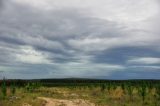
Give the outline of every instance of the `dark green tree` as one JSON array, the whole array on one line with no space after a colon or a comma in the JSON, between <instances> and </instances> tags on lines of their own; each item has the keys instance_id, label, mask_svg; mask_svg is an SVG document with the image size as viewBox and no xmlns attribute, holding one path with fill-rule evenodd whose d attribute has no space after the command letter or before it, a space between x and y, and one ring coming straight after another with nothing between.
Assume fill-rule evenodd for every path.
<instances>
[{"instance_id":1,"label":"dark green tree","mask_svg":"<svg viewBox=\"0 0 160 106\"><path fill-rule=\"evenodd\" d=\"M11 90L12 95L15 95L16 89L15 83L13 83L10 88Z\"/></svg>"},{"instance_id":2,"label":"dark green tree","mask_svg":"<svg viewBox=\"0 0 160 106\"><path fill-rule=\"evenodd\" d=\"M4 78L1 86L1 90L3 99L5 99L5 98L7 95L7 88L5 79Z\"/></svg>"},{"instance_id":3,"label":"dark green tree","mask_svg":"<svg viewBox=\"0 0 160 106\"><path fill-rule=\"evenodd\" d=\"M156 88L156 94L158 95L156 95L158 100L160 100L160 85L157 85Z\"/></svg>"},{"instance_id":4,"label":"dark green tree","mask_svg":"<svg viewBox=\"0 0 160 106\"><path fill-rule=\"evenodd\" d=\"M108 93L110 93L111 85L112 84L108 83L107 88Z\"/></svg>"},{"instance_id":5,"label":"dark green tree","mask_svg":"<svg viewBox=\"0 0 160 106\"><path fill-rule=\"evenodd\" d=\"M106 87L106 85L104 84L101 85L101 90L102 92L105 91Z\"/></svg>"},{"instance_id":6,"label":"dark green tree","mask_svg":"<svg viewBox=\"0 0 160 106\"><path fill-rule=\"evenodd\" d=\"M128 92L130 99L131 101L132 99L134 87L129 83L128 83L126 88Z\"/></svg>"},{"instance_id":7,"label":"dark green tree","mask_svg":"<svg viewBox=\"0 0 160 106\"><path fill-rule=\"evenodd\" d=\"M123 82L121 85L121 87L125 95L125 86Z\"/></svg>"},{"instance_id":8,"label":"dark green tree","mask_svg":"<svg viewBox=\"0 0 160 106\"><path fill-rule=\"evenodd\" d=\"M140 88L138 90L139 93L142 98L143 102L144 103L146 95L147 95L147 88L145 84L142 84Z\"/></svg>"}]
</instances>

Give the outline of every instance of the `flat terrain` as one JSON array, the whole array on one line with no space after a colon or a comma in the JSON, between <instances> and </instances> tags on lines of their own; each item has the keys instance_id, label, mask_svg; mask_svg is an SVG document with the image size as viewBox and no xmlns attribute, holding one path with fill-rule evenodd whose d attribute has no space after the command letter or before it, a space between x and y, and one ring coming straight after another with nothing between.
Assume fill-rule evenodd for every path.
<instances>
[{"instance_id":1,"label":"flat terrain","mask_svg":"<svg viewBox=\"0 0 160 106\"><path fill-rule=\"evenodd\" d=\"M94 104L89 102L90 101L86 101L81 99L65 100L59 99L55 99L43 97L40 97L38 98L45 101L45 106L96 106Z\"/></svg>"},{"instance_id":2,"label":"flat terrain","mask_svg":"<svg viewBox=\"0 0 160 106\"><path fill-rule=\"evenodd\" d=\"M133 89L133 94L130 99L130 97L127 93L127 96L120 87L118 87L114 89L111 89L108 93L107 89L103 91L100 90L102 89L98 87L96 88L76 88L72 89L63 87L57 88L59 87L51 87L50 88L42 87L32 92L27 92L22 88L17 88L17 90L15 96L11 96L9 93L10 93L10 91L6 92L8 93L8 96L5 100L0 100L0 106L143 106L144 103L144 106L160 106L154 95L155 95L155 89L152 89L148 95L147 95L143 104L141 97L137 94L138 92L135 87L134 91Z\"/></svg>"},{"instance_id":3,"label":"flat terrain","mask_svg":"<svg viewBox=\"0 0 160 106\"><path fill-rule=\"evenodd\" d=\"M26 83L25 86L14 86L15 92L13 92L13 87L12 85L6 86L6 96L4 96L4 89L3 84L1 84L0 91L0 106L160 106L160 91L159 82L152 83L147 83L142 81L142 83L137 82L131 83L117 83L113 82L107 83L108 82L98 83L77 83L77 81L74 83L66 83L64 84L59 82L53 83L46 83L42 85L37 84L32 82L30 83Z\"/></svg>"}]
</instances>

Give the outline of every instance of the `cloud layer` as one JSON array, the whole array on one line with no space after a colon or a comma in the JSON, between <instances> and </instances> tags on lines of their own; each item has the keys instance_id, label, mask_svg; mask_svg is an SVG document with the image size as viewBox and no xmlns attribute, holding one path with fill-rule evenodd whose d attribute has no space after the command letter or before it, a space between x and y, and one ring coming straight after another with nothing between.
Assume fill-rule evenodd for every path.
<instances>
[{"instance_id":1,"label":"cloud layer","mask_svg":"<svg viewBox=\"0 0 160 106\"><path fill-rule=\"evenodd\" d=\"M59 0L9 0L6 1L2 0L0 2L0 72L1 76L0 77L5 76L8 78L55 78L78 77L115 79L144 78L160 78L159 76L153 76L159 74L160 76L160 48L159 43L160 39L158 27L159 27L159 4L158 0L140 0L142 1L134 0L135 1L121 0L115 3L115 0L84 0L86 1L78 0L69 0L65 1ZM148 77L144 77L145 73Z\"/></svg>"}]
</instances>

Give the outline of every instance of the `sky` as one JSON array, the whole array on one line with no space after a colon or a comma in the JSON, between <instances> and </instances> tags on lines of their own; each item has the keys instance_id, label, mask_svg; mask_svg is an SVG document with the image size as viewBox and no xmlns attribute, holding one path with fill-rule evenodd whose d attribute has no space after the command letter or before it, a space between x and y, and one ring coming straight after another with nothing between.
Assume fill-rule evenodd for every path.
<instances>
[{"instance_id":1,"label":"sky","mask_svg":"<svg viewBox=\"0 0 160 106\"><path fill-rule=\"evenodd\" d=\"M0 78L4 77L11 79L26 79L49 78L87 78L110 79L160 79L160 25L160 4L159 0L86 0L0 0Z\"/></svg>"}]
</instances>

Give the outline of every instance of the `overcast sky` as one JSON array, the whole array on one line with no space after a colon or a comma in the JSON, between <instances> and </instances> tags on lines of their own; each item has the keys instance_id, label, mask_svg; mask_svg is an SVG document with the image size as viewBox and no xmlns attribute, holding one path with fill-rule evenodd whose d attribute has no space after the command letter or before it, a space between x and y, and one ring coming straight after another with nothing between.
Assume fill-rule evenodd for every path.
<instances>
[{"instance_id":1,"label":"overcast sky","mask_svg":"<svg viewBox=\"0 0 160 106\"><path fill-rule=\"evenodd\" d=\"M122 79L137 79L141 78L150 79L160 79L160 25L160 4L159 0L0 0L0 78L6 77L7 78L70 78L76 77L85 78Z\"/></svg>"}]
</instances>

